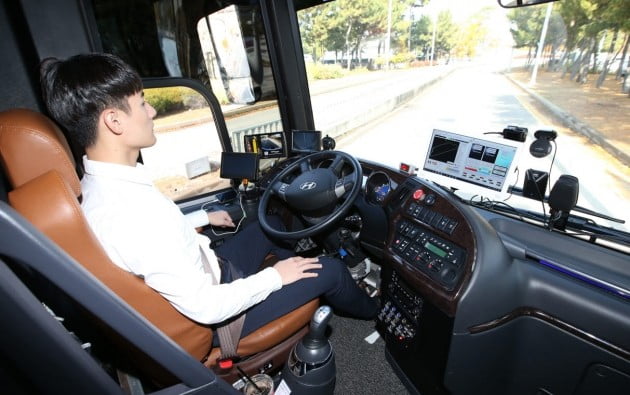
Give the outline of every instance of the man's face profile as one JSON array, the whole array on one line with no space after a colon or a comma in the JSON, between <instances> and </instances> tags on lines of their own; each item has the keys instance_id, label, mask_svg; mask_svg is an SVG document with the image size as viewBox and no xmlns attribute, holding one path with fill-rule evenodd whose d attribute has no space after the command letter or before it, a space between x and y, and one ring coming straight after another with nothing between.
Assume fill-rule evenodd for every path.
<instances>
[{"instance_id":1,"label":"man's face profile","mask_svg":"<svg viewBox=\"0 0 630 395\"><path fill-rule=\"evenodd\" d=\"M127 112L121 111L120 116L124 126L123 128L125 137L125 142L129 147L140 148L144 148L152 146L156 143L156 138L153 132L153 119L156 115L156 111L150 104L145 101L143 92L137 92L127 98L129 110Z\"/></svg>"}]
</instances>

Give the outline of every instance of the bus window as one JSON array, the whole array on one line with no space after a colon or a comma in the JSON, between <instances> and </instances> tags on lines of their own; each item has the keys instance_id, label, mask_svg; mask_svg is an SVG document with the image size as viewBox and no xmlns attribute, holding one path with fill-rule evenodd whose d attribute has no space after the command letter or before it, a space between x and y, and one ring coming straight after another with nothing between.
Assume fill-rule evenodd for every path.
<instances>
[{"instance_id":1,"label":"bus window","mask_svg":"<svg viewBox=\"0 0 630 395\"><path fill-rule=\"evenodd\" d=\"M231 147L234 152L245 152L245 136L283 131L261 12L258 5L240 5L221 8L214 1L191 2L163 0L129 3L123 0L92 0L102 50L119 56L133 66L143 78L168 78L199 81L218 98L228 131L229 139L221 144L211 112L200 95L187 88L165 88L144 90L150 103L159 111L155 121L158 144L142 152L143 160L154 174L156 185L170 198L178 200L217 190L229 185L228 180L218 179L221 147ZM261 169L266 168L272 160L262 160ZM176 108L167 108L170 102L178 103ZM128 37L142 37L139 41Z\"/></svg>"},{"instance_id":2,"label":"bus window","mask_svg":"<svg viewBox=\"0 0 630 395\"><path fill-rule=\"evenodd\" d=\"M232 5L206 16L197 22L197 32L212 90L219 99L225 117L233 152L245 152L247 136L282 132L282 124L277 104L275 87L265 34L259 7L252 5Z\"/></svg>"},{"instance_id":3,"label":"bus window","mask_svg":"<svg viewBox=\"0 0 630 395\"><path fill-rule=\"evenodd\" d=\"M154 130L157 140L156 145L141 150L144 163L151 173L154 183L159 190L171 199L176 201L227 187L229 186L229 180L219 178L220 155L222 150L212 113L202 95L190 88L178 86L172 87L145 89L145 99L158 111L154 123Z\"/></svg>"}]
</instances>

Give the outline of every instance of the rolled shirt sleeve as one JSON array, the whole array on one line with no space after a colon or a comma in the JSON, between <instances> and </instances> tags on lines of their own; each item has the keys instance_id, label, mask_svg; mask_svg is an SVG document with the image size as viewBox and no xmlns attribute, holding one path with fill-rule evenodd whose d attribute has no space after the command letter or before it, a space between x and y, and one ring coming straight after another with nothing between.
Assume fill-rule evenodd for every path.
<instances>
[{"instance_id":1,"label":"rolled shirt sleeve","mask_svg":"<svg viewBox=\"0 0 630 395\"><path fill-rule=\"evenodd\" d=\"M189 222L193 228L197 228L205 226L209 224L209 220L207 212L204 210L198 210L184 215Z\"/></svg>"}]
</instances>

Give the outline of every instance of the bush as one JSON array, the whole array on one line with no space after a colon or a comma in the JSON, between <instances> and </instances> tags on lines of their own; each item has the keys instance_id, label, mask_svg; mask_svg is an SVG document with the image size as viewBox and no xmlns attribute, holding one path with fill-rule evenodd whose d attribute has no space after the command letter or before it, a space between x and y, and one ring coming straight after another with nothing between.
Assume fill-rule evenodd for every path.
<instances>
[{"instance_id":1,"label":"bush","mask_svg":"<svg viewBox=\"0 0 630 395\"><path fill-rule=\"evenodd\" d=\"M398 53L391 57L390 62L395 64L408 63L414 60L414 55L410 52L401 52L403 53Z\"/></svg>"},{"instance_id":2,"label":"bush","mask_svg":"<svg viewBox=\"0 0 630 395\"><path fill-rule=\"evenodd\" d=\"M414 60L410 62L409 66L412 67L426 67L430 65L430 62L425 60Z\"/></svg>"},{"instance_id":3,"label":"bush","mask_svg":"<svg viewBox=\"0 0 630 395\"><path fill-rule=\"evenodd\" d=\"M379 66L384 66L386 62L386 60L384 56L378 56L374 61L374 63L375 65L381 67Z\"/></svg>"},{"instance_id":4,"label":"bush","mask_svg":"<svg viewBox=\"0 0 630 395\"><path fill-rule=\"evenodd\" d=\"M191 94L190 88L176 87L172 87L170 88L164 88L146 89L144 90L145 96L145 100L152 105L160 116L183 110L186 108L185 103L188 98Z\"/></svg>"},{"instance_id":5,"label":"bush","mask_svg":"<svg viewBox=\"0 0 630 395\"><path fill-rule=\"evenodd\" d=\"M340 78L346 75L347 71L340 66L341 65L333 64L334 65L315 63L310 63L306 65L308 78L316 80Z\"/></svg>"}]
</instances>

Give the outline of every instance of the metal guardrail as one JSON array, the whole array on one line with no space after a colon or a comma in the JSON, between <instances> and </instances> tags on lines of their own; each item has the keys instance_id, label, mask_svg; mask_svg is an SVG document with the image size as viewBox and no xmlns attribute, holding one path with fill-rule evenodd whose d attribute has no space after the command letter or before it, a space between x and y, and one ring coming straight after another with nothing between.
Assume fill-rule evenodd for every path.
<instances>
[{"instance_id":1,"label":"metal guardrail","mask_svg":"<svg viewBox=\"0 0 630 395\"><path fill-rule=\"evenodd\" d=\"M454 70L451 67L425 80L417 81L407 81L400 83L401 87L390 95L368 95L362 94L357 97L327 104L317 110L333 117L326 124L318 127L322 134L338 137L392 111L396 108L410 100L427 87L440 80ZM282 130L282 121L278 119L270 122L230 132L232 148L237 152L245 152L243 136L255 134L277 132Z\"/></svg>"}]
</instances>

